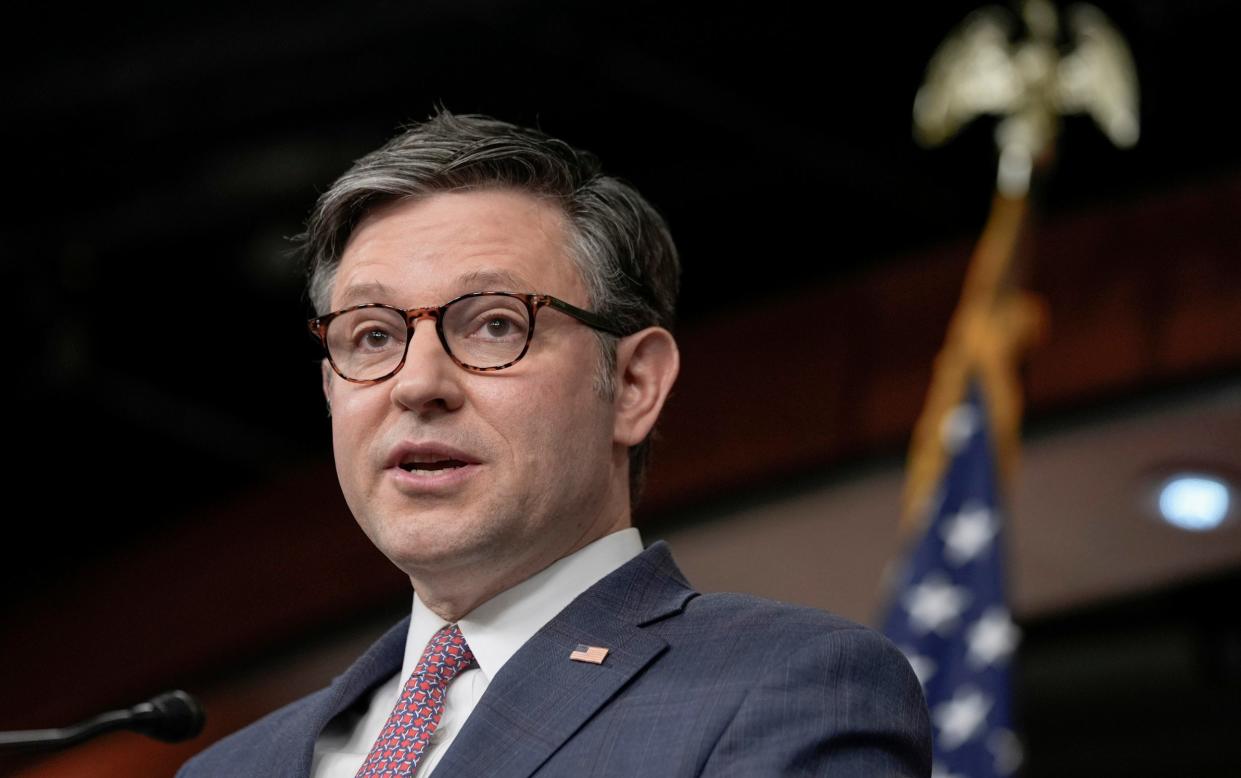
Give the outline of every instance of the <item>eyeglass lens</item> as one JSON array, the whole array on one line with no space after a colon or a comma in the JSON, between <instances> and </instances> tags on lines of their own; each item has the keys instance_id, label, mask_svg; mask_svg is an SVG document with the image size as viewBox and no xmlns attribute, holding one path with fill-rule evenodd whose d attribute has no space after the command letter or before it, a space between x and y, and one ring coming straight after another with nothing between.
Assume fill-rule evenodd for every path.
<instances>
[{"instance_id":1,"label":"eyeglass lens","mask_svg":"<svg viewBox=\"0 0 1241 778\"><path fill-rule=\"evenodd\" d=\"M443 333L450 353L460 363L473 368L493 368L513 362L520 356L529 339L530 314L523 300L502 295L479 295L456 300L441 311ZM333 362L343 375L355 380L372 380L393 372L405 353L408 331L404 316L396 310L376 306L349 311L334 318L327 327L326 343Z\"/></svg>"}]
</instances>

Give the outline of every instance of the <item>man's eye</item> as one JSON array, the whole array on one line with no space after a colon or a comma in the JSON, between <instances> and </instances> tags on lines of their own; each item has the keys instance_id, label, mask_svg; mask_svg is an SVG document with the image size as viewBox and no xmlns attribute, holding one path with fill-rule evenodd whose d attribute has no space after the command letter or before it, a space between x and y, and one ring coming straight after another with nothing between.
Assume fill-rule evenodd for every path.
<instances>
[{"instance_id":1,"label":"man's eye","mask_svg":"<svg viewBox=\"0 0 1241 778\"><path fill-rule=\"evenodd\" d=\"M353 340L354 348L361 351L379 351L384 350L392 346L396 339L388 329L381 326L359 327L355 332L355 336Z\"/></svg>"},{"instance_id":2,"label":"man's eye","mask_svg":"<svg viewBox=\"0 0 1241 778\"><path fill-rule=\"evenodd\" d=\"M476 317L464 333L466 337L481 340L508 340L524 338L526 326L524 318L512 313L502 311L498 312L493 311Z\"/></svg>"},{"instance_id":3,"label":"man's eye","mask_svg":"<svg viewBox=\"0 0 1241 778\"><path fill-rule=\"evenodd\" d=\"M511 320L501 317L495 317L486 321L483 327L483 334L489 337L502 338L513 333L515 326Z\"/></svg>"}]
</instances>

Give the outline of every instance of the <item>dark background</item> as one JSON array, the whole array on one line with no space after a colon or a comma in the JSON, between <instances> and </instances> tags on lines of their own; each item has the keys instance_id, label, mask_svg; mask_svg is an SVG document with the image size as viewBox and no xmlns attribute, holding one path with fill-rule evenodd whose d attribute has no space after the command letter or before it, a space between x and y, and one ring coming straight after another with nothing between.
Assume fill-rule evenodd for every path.
<instances>
[{"instance_id":1,"label":"dark background","mask_svg":"<svg viewBox=\"0 0 1241 778\"><path fill-rule=\"evenodd\" d=\"M55 547L59 565L70 565L271 475L329 455L313 345L301 330L309 311L289 243L317 196L353 160L438 105L534 125L595 152L664 210L684 255L682 321L785 290L865 271L913 247L973 234L983 223L992 185L991 121L980 121L942 149L923 151L911 141L911 102L933 49L975 3L837 4L813 12L800 5L719 3L394 2L384 3L49 10L9 25L3 58L8 191L2 227L12 386L9 485L40 508L23 542L6 544L2 583L14 593L41 582L27 565L46 563L29 550ZM1142 141L1133 151L1116 152L1085 117L1071 117L1046 200L1050 209L1073 209L1101 200L1127 200L1232 174L1241 166L1241 146L1229 106L1236 73L1232 2L1103 3L1132 46L1142 88Z\"/></svg>"},{"instance_id":2,"label":"dark background","mask_svg":"<svg viewBox=\"0 0 1241 778\"><path fill-rule=\"evenodd\" d=\"M0 233L10 400L4 481L10 496L8 539L0 556L0 584L13 603L35 596L66 572L151 535L173 532L188 516L330 456L327 420L319 394L317 352L303 328L310 311L289 243L317 196L350 162L438 105L534 125L600 155L610 170L634 182L668 216L684 260L682 319L686 324L811 284L829 284L875 270L924 246L971 238L984 223L993 183L992 122L977 122L944 148L926 152L911 141L912 99L934 48L976 2L837 4L492 2L446 2L61 8L18 14L7 26L0 49L6 189ZM1044 211L1080 211L1101 203L1125 203L1233 177L1241 170L1235 103L1237 12L1226 0L1098 3L1131 44L1142 89L1142 138L1136 150L1115 151L1085 117L1069 118ZM1033 633L1033 646L1073 627L1072 619Z\"/></svg>"}]
</instances>

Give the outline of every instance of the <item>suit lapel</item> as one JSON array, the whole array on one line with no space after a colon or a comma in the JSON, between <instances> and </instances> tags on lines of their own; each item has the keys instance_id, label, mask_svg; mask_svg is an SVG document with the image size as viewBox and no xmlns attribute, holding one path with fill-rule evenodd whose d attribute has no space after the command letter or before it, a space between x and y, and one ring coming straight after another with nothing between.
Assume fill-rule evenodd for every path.
<instances>
[{"instance_id":1,"label":"suit lapel","mask_svg":"<svg viewBox=\"0 0 1241 778\"><path fill-rule=\"evenodd\" d=\"M297 737L290 741L306 744L293 759L286 762L292 769L289 774L300 776L309 775L312 764L315 744L324 727L335 717L345 710L371 689L400 671L409 624L409 616L387 632L325 690L321 704L308 707L301 719L295 726L298 730L308 733L308 737Z\"/></svg>"},{"instance_id":2,"label":"suit lapel","mask_svg":"<svg viewBox=\"0 0 1241 778\"><path fill-rule=\"evenodd\" d=\"M526 643L497 674L435 771L436 778L458 775L474 778L491 775L519 778L530 775L622 687L659 657L668 646L662 639L643 630L643 626L681 611L685 603L696 595L675 566L665 544L659 542L584 592ZM570 660L569 654L579 645L606 647L610 652L600 665Z\"/></svg>"}]
</instances>

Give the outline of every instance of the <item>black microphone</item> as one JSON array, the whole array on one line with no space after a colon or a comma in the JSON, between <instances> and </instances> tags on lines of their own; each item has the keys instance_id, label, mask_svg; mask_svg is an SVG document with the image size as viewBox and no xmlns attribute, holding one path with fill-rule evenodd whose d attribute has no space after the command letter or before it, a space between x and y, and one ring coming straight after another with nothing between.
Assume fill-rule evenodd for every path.
<instances>
[{"instance_id":1,"label":"black microphone","mask_svg":"<svg viewBox=\"0 0 1241 778\"><path fill-rule=\"evenodd\" d=\"M125 709L106 712L69 727L52 729L0 732L0 749L20 749L59 748L76 744L103 733L120 729L135 731L161 741L172 743L193 738L201 732L205 722L205 714L199 701L184 690L174 690L159 695L147 701Z\"/></svg>"}]
</instances>

